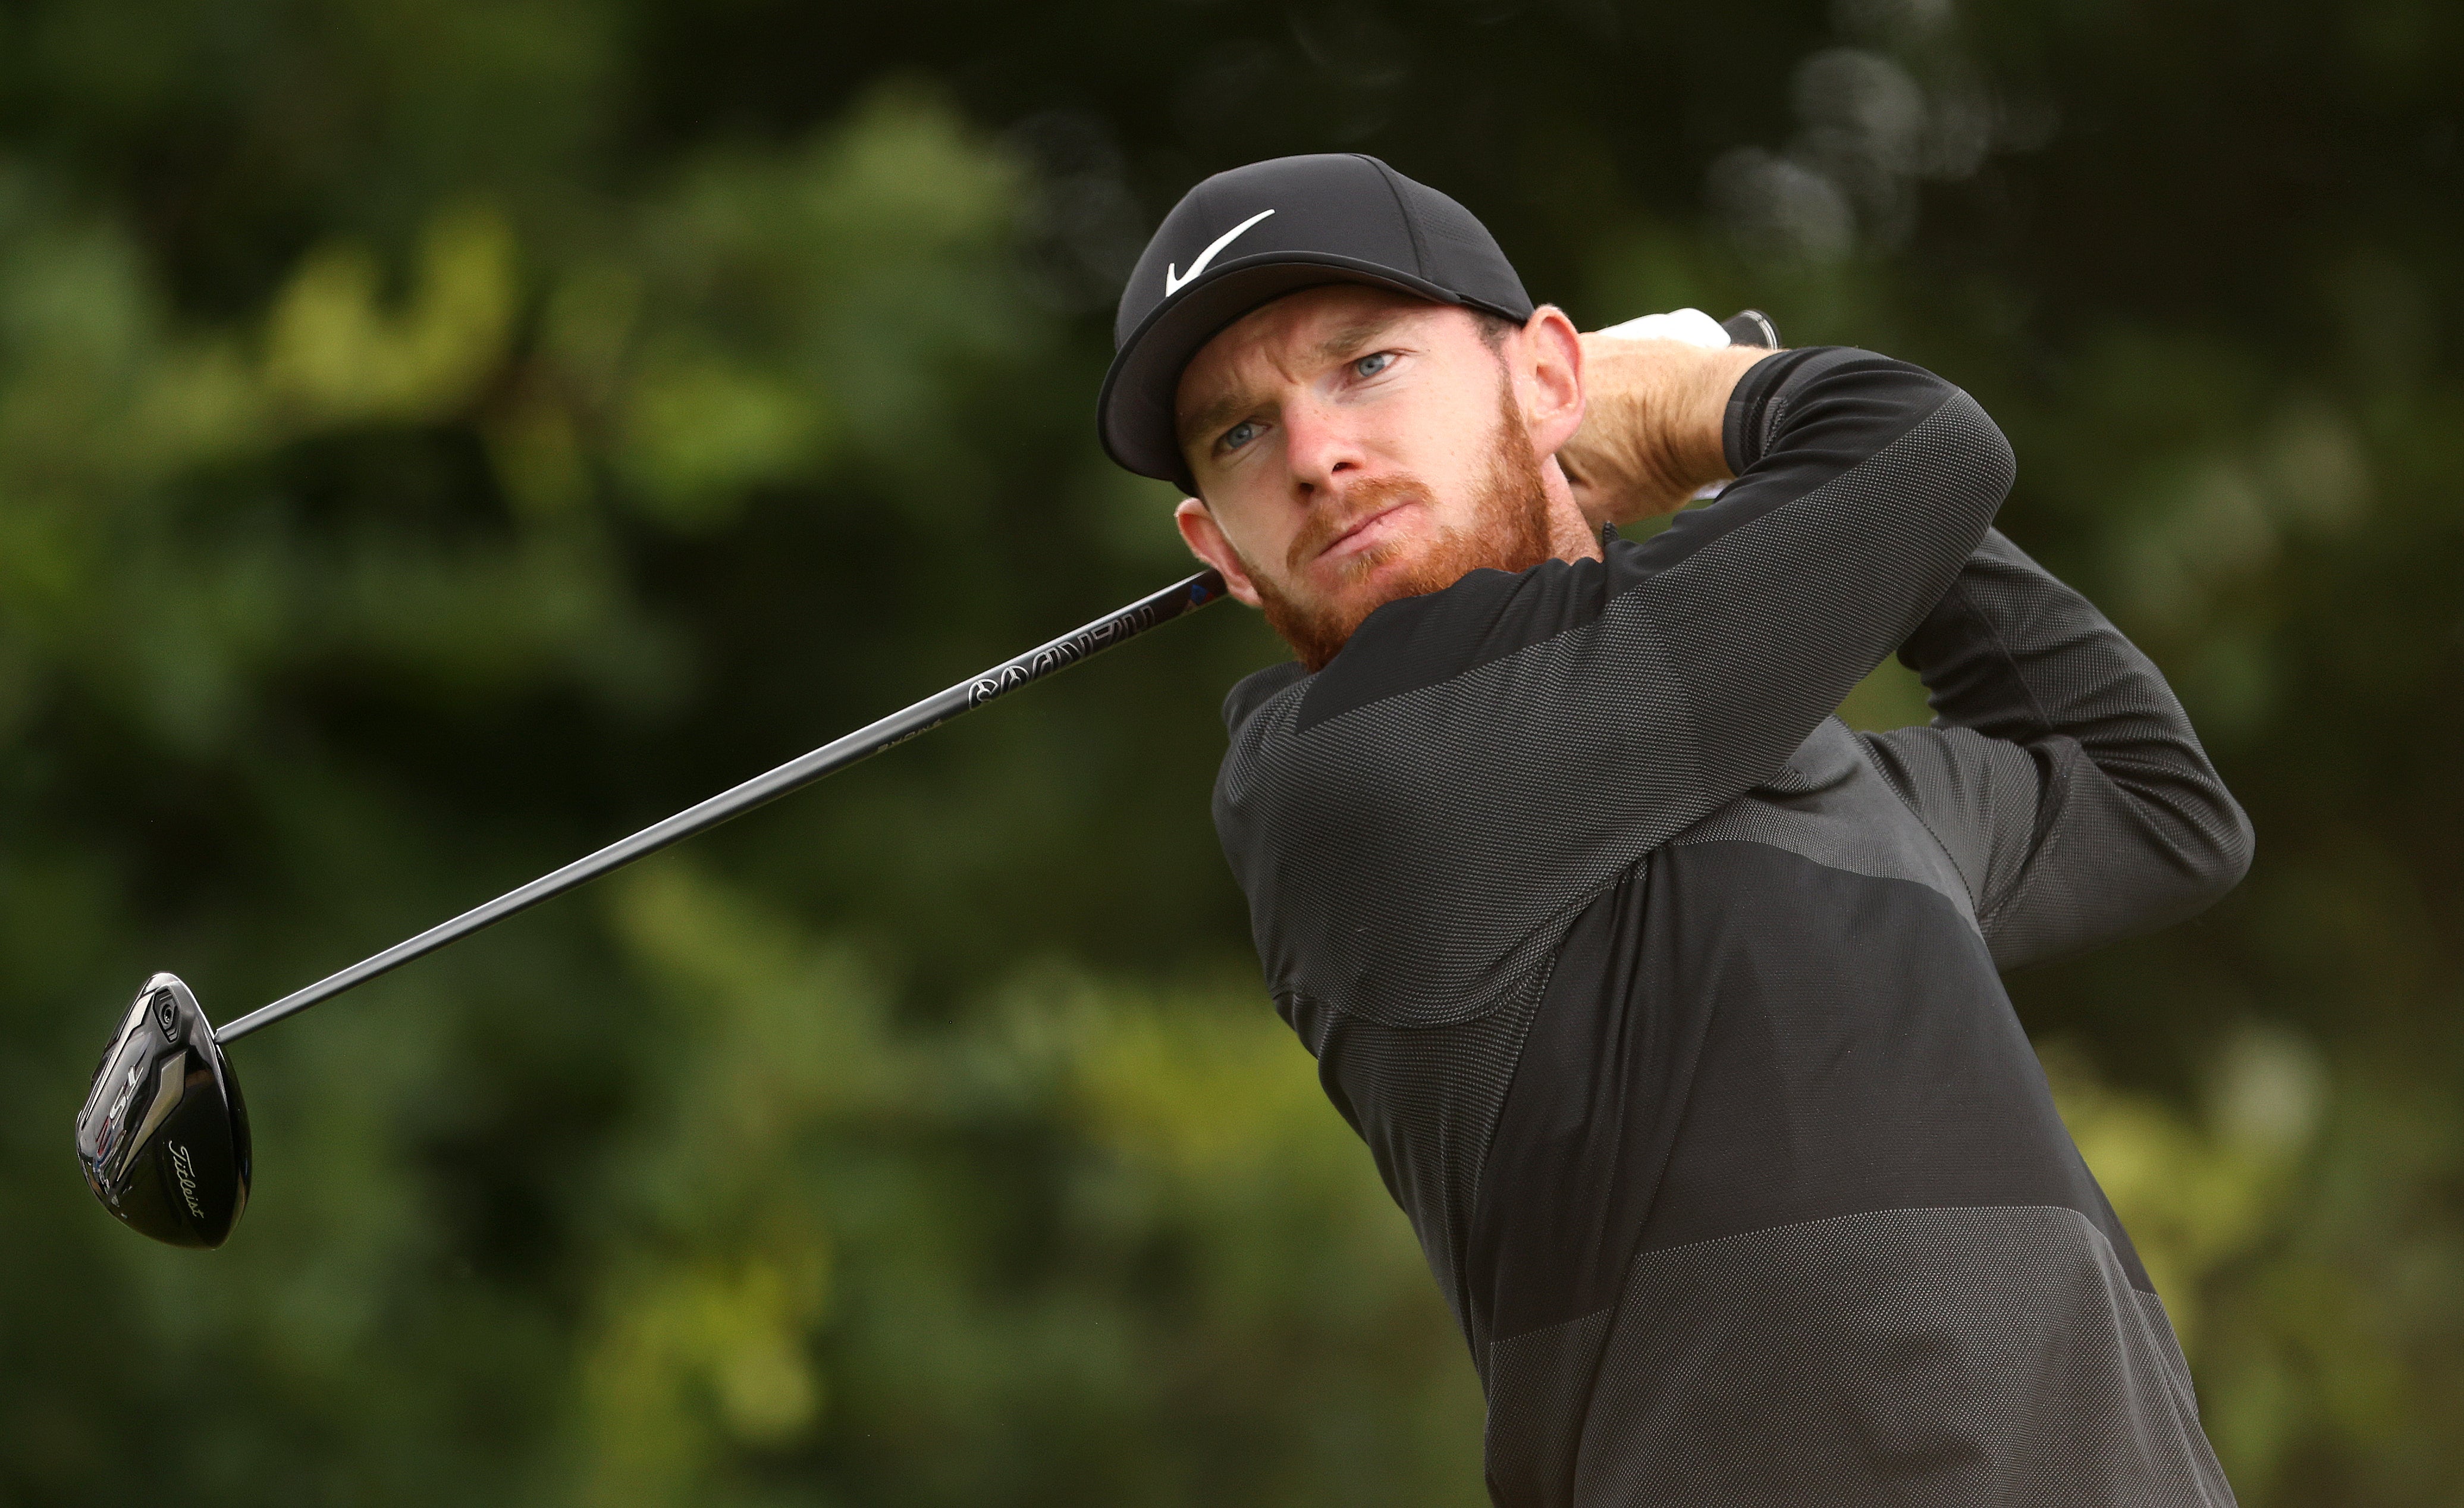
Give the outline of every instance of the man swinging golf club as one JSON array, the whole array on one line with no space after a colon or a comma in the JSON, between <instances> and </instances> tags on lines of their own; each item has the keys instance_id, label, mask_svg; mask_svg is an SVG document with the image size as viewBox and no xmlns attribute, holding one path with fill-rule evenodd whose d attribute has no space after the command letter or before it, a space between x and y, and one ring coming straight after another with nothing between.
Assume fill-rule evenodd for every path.
<instances>
[{"instance_id":1,"label":"man swinging golf club","mask_svg":"<svg viewBox=\"0 0 2464 1508\"><path fill-rule=\"evenodd\" d=\"M1274 998L1412 1222L1485 1386L1487 1485L1499 1504L2229 1504L2163 1304L2060 1120L1996 971L2171 922L2213 901L2247 867L2252 835L2158 671L2089 605L1989 526L2014 473L2004 436L1967 394L1923 370L1857 349L1748 350L1579 336L1558 309L1534 305L1488 233L1462 206L1364 156L1306 156L1209 178L1166 217L1124 292L1099 429L1121 465L1182 485L1181 534L1298 655L1235 689L1214 811ZM1848 689L1895 649L1929 687L1933 726L1859 736L1831 716ZM1599 536L1733 477L1718 499L1639 545Z\"/></svg>"}]
</instances>

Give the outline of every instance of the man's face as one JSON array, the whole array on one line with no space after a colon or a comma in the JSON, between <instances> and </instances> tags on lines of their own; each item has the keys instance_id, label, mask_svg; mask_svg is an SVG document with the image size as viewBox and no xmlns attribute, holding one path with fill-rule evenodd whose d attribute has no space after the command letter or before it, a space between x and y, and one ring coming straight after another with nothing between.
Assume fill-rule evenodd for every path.
<instances>
[{"instance_id":1,"label":"man's face","mask_svg":"<svg viewBox=\"0 0 2464 1508\"><path fill-rule=\"evenodd\" d=\"M1470 312L1356 284L1293 293L1221 331L1185 368L1176 400L1179 440L1203 501L1183 502L1178 522L1193 550L1223 571L1233 593L1260 607L1311 670L1321 667L1375 608L1398 597L1441 589L1473 567L1519 570L1555 555L1591 553L1591 537L1550 456L1580 421L1579 345L1555 310L1492 342Z\"/></svg>"}]
</instances>

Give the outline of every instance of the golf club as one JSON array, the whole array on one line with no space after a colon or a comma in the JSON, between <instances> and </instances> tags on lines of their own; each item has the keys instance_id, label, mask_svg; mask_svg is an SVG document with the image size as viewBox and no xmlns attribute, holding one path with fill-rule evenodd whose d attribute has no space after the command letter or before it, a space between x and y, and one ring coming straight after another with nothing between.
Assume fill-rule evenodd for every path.
<instances>
[{"instance_id":1,"label":"golf club","mask_svg":"<svg viewBox=\"0 0 2464 1508\"><path fill-rule=\"evenodd\" d=\"M1220 574L1209 568L721 793L215 1030L187 985L167 971L153 974L138 993L107 1046L77 1121L77 1158L90 1188L115 1218L168 1245L210 1249L223 1245L248 1204L253 1153L244 1101L223 1051L227 1045L516 914L869 758L959 715L1220 598L1226 589ZM1777 334L1768 318L1749 309L1722 322L1733 344L1777 348Z\"/></svg>"},{"instance_id":2,"label":"golf club","mask_svg":"<svg viewBox=\"0 0 2464 1508\"><path fill-rule=\"evenodd\" d=\"M246 1205L252 1174L252 1145L244 1103L224 1046L568 890L759 807L1222 596L1223 580L1210 568L742 784L215 1030L187 985L171 973L156 973L143 987L107 1048L77 1123L77 1153L89 1186L111 1213L145 1235L178 1246L214 1248L224 1243Z\"/></svg>"}]
</instances>

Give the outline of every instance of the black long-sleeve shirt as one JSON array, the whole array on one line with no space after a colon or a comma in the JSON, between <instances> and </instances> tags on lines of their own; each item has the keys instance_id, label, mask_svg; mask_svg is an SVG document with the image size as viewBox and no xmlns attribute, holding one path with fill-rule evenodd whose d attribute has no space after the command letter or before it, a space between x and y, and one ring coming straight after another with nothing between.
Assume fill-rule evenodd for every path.
<instances>
[{"instance_id":1,"label":"black long-sleeve shirt","mask_svg":"<svg viewBox=\"0 0 2464 1508\"><path fill-rule=\"evenodd\" d=\"M1318 675L1280 666L1236 688L1215 812L1278 1008L1317 1057L1327 1093L1368 1143L1468 1339L1488 1397L1487 1477L1499 1504L2229 1504L2169 1324L2129 1242L2063 1128L1996 970L2175 920L2230 888L2247 866L2251 835L2159 673L2088 605L1989 528L2013 472L2002 434L1969 397L1920 369L1853 349L1776 354L1741 379L1725 428L1734 484L1645 544L1613 543L1605 560L1472 573L1446 590L1386 605ZM1845 693L1895 647L1927 682L1933 726L1859 737L1831 716Z\"/></svg>"}]
</instances>

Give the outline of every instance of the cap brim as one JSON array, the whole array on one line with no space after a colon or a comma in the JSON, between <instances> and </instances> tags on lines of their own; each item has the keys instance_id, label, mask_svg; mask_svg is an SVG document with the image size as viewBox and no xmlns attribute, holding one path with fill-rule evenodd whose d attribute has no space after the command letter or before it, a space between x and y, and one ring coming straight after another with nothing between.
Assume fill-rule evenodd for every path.
<instances>
[{"instance_id":1,"label":"cap brim","mask_svg":"<svg viewBox=\"0 0 2464 1508\"><path fill-rule=\"evenodd\" d=\"M1215 336L1246 314L1282 296L1309 287L1347 282L1382 286L1435 302L1462 305L1469 301L1411 274L1361 260L1324 254L1278 252L1227 263L1157 307L1122 344L1108 372L1098 400L1099 436L1110 456L1133 473L1192 486L1178 441L1174 405L1180 375L1191 359Z\"/></svg>"}]
</instances>

